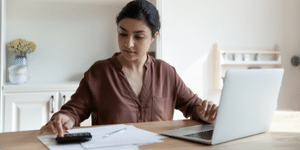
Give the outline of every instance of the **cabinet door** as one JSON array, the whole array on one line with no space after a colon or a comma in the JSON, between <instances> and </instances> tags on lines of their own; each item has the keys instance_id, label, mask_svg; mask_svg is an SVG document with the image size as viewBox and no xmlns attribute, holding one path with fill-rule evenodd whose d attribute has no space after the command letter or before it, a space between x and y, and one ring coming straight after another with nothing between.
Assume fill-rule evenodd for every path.
<instances>
[{"instance_id":1,"label":"cabinet door","mask_svg":"<svg viewBox=\"0 0 300 150\"><path fill-rule=\"evenodd\" d=\"M60 92L59 96L60 94L59 103L59 108L58 106L59 110L62 106L63 105L68 101L69 101L71 97L75 92L76 91L68 91L64 92Z\"/></svg>"},{"instance_id":2,"label":"cabinet door","mask_svg":"<svg viewBox=\"0 0 300 150\"><path fill-rule=\"evenodd\" d=\"M42 126L46 124L50 118L57 110L57 104L58 92L37 92L35 93L5 93L3 97L5 109L4 114L4 132L22 131L27 130L39 130Z\"/></svg>"},{"instance_id":3,"label":"cabinet door","mask_svg":"<svg viewBox=\"0 0 300 150\"><path fill-rule=\"evenodd\" d=\"M75 91L71 91L69 92L60 92L60 102L61 106L59 107L60 109L62 105L66 103L66 102L70 100L71 96L75 93ZM81 122L80 126L91 126L91 114L90 117L82 122Z\"/></svg>"}]
</instances>

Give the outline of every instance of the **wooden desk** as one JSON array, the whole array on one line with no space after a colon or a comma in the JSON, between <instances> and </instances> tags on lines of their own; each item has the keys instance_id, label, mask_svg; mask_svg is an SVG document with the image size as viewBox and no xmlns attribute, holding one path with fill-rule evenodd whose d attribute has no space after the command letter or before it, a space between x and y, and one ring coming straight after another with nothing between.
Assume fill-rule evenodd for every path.
<instances>
[{"instance_id":1,"label":"wooden desk","mask_svg":"<svg viewBox=\"0 0 300 150\"><path fill-rule=\"evenodd\" d=\"M203 144L172 138L165 138L164 142L155 144L145 145L139 147L140 150L155 149L187 149L191 150L196 149L203 148L215 150L220 149L252 149L256 150L260 149L269 150L279 149L284 150L300 150L300 112L275 112L271 128L269 132L236 140L213 146L203 145ZM0 150L10 149L27 150L38 149L40 150L47 149L36 137L39 131L36 130L34 131L12 132L8 133L0 133ZM174 129L189 126L196 125L201 123L196 121L190 120L179 120L177 121L151 122L143 123L133 123L134 126L143 129L153 132L157 133L162 131Z\"/></svg>"}]
</instances>

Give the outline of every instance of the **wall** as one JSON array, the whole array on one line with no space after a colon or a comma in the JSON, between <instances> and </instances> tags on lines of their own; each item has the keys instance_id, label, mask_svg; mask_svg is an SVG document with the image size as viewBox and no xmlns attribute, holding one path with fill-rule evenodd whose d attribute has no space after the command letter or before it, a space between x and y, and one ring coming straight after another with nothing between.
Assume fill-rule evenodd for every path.
<instances>
[{"instance_id":1,"label":"wall","mask_svg":"<svg viewBox=\"0 0 300 150\"><path fill-rule=\"evenodd\" d=\"M300 110L300 69L291 66L290 60L293 55L300 55L300 10L300 0L248 0L213 0L163 0L163 13L162 31L163 29L162 39L163 43L162 48L162 59L173 65L186 84L197 94L203 99L210 100L218 104L221 91L213 88L213 61L212 53L214 44L217 43L220 48L273 48L277 43L282 54L282 63L285 73L281 89L278 100L278 110Z\"/></svg>"},{"instance_id":2,"label":"wall","mask_svg":"<svg viewBox=\"0 0 300 150\"><path fill-rule=\"evenodd\" d=\"M281 42L282 43L283 59L283 66L285 70L284 82L283 82L280 95L279 96L279 109L290 110L300 110L300 66L296 67L293 67L290 62L291 58L295 55L300 56L300 0L287 0L282 4L283 10L283 19L281 20L283 23L283 38Z\"/></svg>"},{"instance_id":3,"label":"wall","mask_svg":"<svg viewBox=\"0 0 300 150\"><path fill-rule=\"evenodd\" d=\"M31 78L28 83L79 81L83 76L83 74L95 61L108 58L112 56L114 52L118 51L117 38L117 27L115 21L117 14L121 10L122 6L105 5L95 4L67 3L60 3L17 0L9 0L7 4L7 34L6 38L8 42L18 38L24 39L35 42L37 46L36 52L29 54L29 66ZM7 62L9 66L13 58L11 55Z\"/></svg>"}]
</instances>

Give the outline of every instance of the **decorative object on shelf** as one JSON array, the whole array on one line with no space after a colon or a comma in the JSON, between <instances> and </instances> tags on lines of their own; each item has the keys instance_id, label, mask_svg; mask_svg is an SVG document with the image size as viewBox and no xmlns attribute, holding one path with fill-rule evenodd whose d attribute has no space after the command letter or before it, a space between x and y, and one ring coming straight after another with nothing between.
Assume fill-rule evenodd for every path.
<instances>
[{"instance_id":1,"label":"decorative object on shelf","mask_svg":"<svg viewBox=\"0 0 300 150\"><path fill-rule=\"evenodd\" d=\"M235 61L239 61L237 62L242 61L243 61L243 55L240 53L236 53L235 55L234 53Z\"/></svg>"},{"instance_id":2,"label":"decorative object on shelf","mask_svg":"<svg viewBox=\"0 0 300 150\"><path fill-rule=\"evenodd\" d=\"M293 56L291 59L291 64L296 67L299 66L300 62L300 58L297 56Z\"/></svg>"},{"instance_id":3,"label":"decorative object on shelf","mask_svg":"<svg viewBox=\"0 0 300 150\"><path fill-rule=\"evenodd\" d=\"M11 83L16 84L20 84L24 83L30 79L28 67L28 63L27 54L29 54L35 51L36 49L36 44L30 41L31 42L21 39L17 39L7 43L6 47L7 45L8 50L13 51L14 51L15 55L15 60L13 64L13 65L8 68L9 75L9 79Z\"/></svg>"},{"instance_id":4,"label":"decorative object on shelf","mask_svg":"<svg viewBox=\"0 0 300 150\"><path fill-rule=\"evenodd\" d=\"M261 53L257 53L256 58L257 61L262 61L262 54Z\"/></svg>"},{"instance_id":5,"label":"decorative object on shelf","mask_svg":"<svg viewBox=\"0 0 300 150\"><path fill-rule=\"evenodd\" d=\"M27 66L21 67L20 69L20 67L16 65L13 65L8 68L9 75L9 79L11 83L16 84L20 84L24 83L30 79L28 68Z\"/></svg>"},{"instance_id":6,"label":"decorative object on shelf","mask_svg":"<svg viewBox=\"0 0 300 150\"><path fill-rule=\"evenodd\" d=\"M233 61L233 54L231 53L225 53L224 58L225 61Z\"/></svg>"},{"instance_id":7,"label":"decorative object on shelf","mask_svg":"<svg viewBox=\"0 0 300 150\"><path fill-rule=\"evenodd\" d=\"M8 43L7 44L8 49L15 52L16 56L26 56L26 55L31 53L35 51L36 49L36 44L30 41L31 42L21 39L18 39L14 40Z\"/></svg>"},{"instance_id":8,"label":"decorative object on shelf","mask_svg":"<svg viewBox=\"0 0 300 150\"><path fill-rule=\"evenodd\" d=\"M244 54L244 61L250 61L251 59L251 58L250 54Z\"/></svg>"}]
</instances>

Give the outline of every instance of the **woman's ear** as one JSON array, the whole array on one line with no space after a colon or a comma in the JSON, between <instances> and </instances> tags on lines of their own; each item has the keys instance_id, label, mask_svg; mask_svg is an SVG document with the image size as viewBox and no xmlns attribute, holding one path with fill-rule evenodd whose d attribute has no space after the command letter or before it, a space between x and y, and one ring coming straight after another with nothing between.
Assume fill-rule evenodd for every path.
<instances>
[{"instance_id":1,"label":"woman's ear","mask_svg":"<svg viewBox=\"0 0 300 150\"><path fill-rule=\"evenodd\" d=\"M157 31L154 36L153 38L152 36L152 40L151 43L153 43L157 37L159 33L158 31Z\"/></svg>"}]
</instances>

